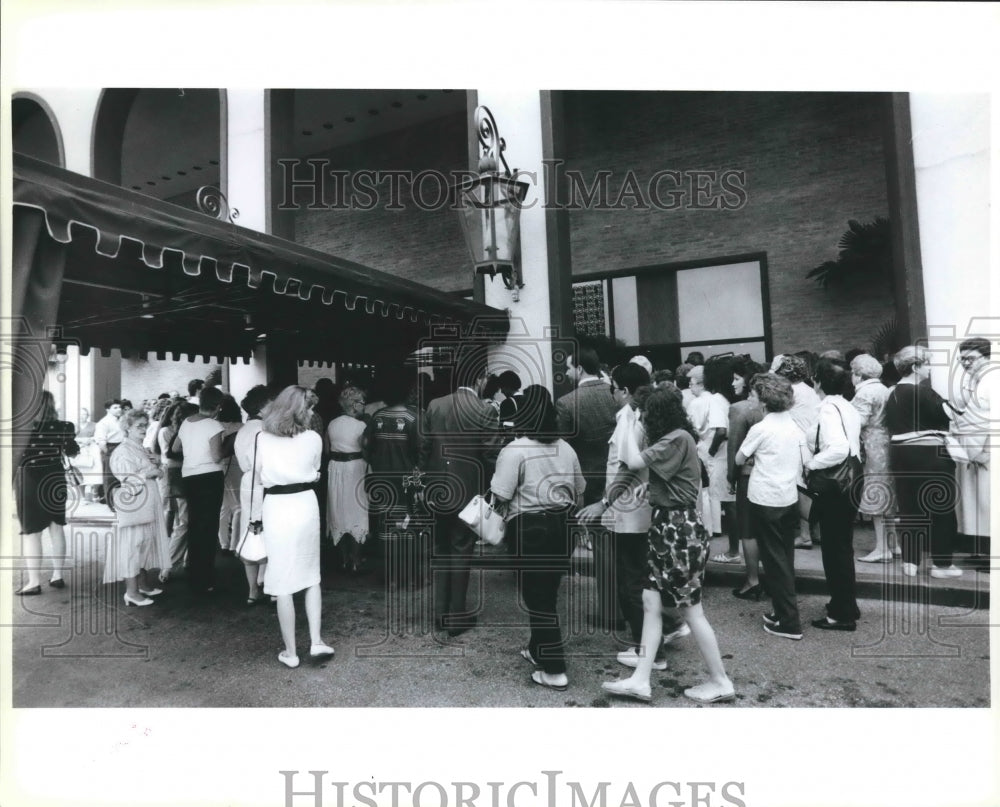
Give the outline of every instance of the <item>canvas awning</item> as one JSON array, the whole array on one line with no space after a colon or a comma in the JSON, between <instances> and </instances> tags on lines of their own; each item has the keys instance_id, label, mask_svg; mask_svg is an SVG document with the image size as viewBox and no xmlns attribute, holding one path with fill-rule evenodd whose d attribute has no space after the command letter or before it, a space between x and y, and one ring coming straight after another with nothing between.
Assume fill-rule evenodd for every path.
<instances>
[{"instance_id":1,"label":"canvas awning","mask_svg":"<svg viewBox=\"0 0 1000 807\"><path fill-rule=\"evenodd\" d=\"M13 183L14 215L13 313L36 339L47 333L58 343L77 343L83 351L120 349L124 355L249 357L261 333L284 353L300 360L374 363L408 354L436 327L449 326L502 338L508 326L506 313L377 270L15 154Z\"/></svg>"}]
</instances>

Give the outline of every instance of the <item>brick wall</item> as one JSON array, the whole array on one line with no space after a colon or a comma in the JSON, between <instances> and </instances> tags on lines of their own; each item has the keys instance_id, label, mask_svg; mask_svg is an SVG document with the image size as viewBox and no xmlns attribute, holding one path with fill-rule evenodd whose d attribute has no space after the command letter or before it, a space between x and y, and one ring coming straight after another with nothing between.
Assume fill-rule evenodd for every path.
<instances>
[{"instance_id":1,"label":"brick wall","mask_svg":"<svg viewBox=\"0 0 1000 807\"><path fill-rule=\"evenodd\" d=\"M745 172L746 203L737 209L629 209L601 210L574 210L569 215L573 275L763 252L767 255L774 351L866 347L874 330L895 312L888 293L879 287L863 292L826 292L804 276L809 269L837 255L837 242L849 219L868 221L888 214L878 94L863 93L567 92L566 98L566 167L589 179L598 170L610 170L609 197L617 197L627 171L633 171L642 189L657 170L736 170ZM400 200L405 210L297 210L295 241L441 290L452 291L470 286L469 260L455 212L445 209L429 212L416 209L405 186ZM467 128L463 113L316 156L329 159L332 168L351 171L401 169L450 171L466 166ZM670 182L660 185L666 199Z\"/></svg>"},{"instance_id":2,"label":"brick wall","mask_svg":"<svg viewBox=\"0 0 1000 807\"><path fill-rule=\"evenodd\" d=\"M864 347L877 327L894 313L890 296L880 289L853 294L825 291L803 276L809 269L837 255L837 243L850 218L865 221L888 214L878 95L846 93L640 93L572 92L566 94L567 167L589 177L602 168L612 170L609 197L617 197L626 172L633 169L643 188L656 170L745 170L746 203L740 209L612 210L577 210L570 213L572 270L575 277L603 271L762 252L767 254L774 351ZM665 199L671 183L660 185Z\"/></svg>"},{"instance_id":3,"label":"brick wall","mask_svg":"<svg viewBox=\"0 0 1000 807\"><path fill-rule=\"evenodd\" d=\"M449 209L446 200L438 206L439 183L428 180L422 191L428 206L440 209L423 210L414 204L408 184L401 183L400 210L387 210L390 184L388 180L374 185L383 194L372 210L333 209L311 210L304 208L311 200L310 192L298 191L295 201L302 206L295 214L295 242L363 264L377 270L426 284L445 292L470 288L472 284L471 260L464 241L457 213ZM331 169L349 171L431 170L443 173L466 169L468 164L465 111L396 132L312 156L318 159L329 159ZM324 203L328 205L337 203L337 188L333 181L327 181Z\"/></svg>"}]
</instances>

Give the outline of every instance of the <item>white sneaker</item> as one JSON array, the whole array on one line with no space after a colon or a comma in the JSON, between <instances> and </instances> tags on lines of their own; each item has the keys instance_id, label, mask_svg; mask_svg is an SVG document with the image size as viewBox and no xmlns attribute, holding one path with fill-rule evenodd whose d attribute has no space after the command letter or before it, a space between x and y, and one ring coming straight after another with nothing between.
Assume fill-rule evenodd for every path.
<instances>
[{"instance_id":1,"label":"white sneaker","mask_svg":"<svg viewBox=\"0 0 1000 807\"><path fill-rule=\"evenodd\" d=\"M946 567L939 567L935 566L930 569L930 576L936 578L942 578L961 577L963 573L963 570L953 565Z\"/></svg>"},{"instance_id":2,"label":"white sneaker","mask_svg":"<svg viewBox=\"0 0 1000 807\"><path fill-rule=\"evenodd\" d=\"M914 577L917 575L918 569L917 565L912 563L902 563L902 571L905 576Z\"/></svg>"},{"instance_id":3,"label":"white sneaker","mask_svg":"<svg viewBox=\"0 0 1000 807\"><path fill-rule=\"evenodd\" d=\"M640 656L636 648L631 648L627 650L619 652L616 657L618 662L623 665L630 668L637 668ZM652 669L656 671L662 671L667 669L667 664L665 660L658 660L654 659Z\"/></svg>"},{"instance_id":4,"label":"white sneaker","mask_svg":"<svg viewBox=\"0 0 1000 807\"><path fill-rule=\"evenodd\" d=\"M690 635L691 629L685 621L681 626L672 632L665 635L662 641L663 645L667 645L677 639Z\"/></svg>"}]
</instances>

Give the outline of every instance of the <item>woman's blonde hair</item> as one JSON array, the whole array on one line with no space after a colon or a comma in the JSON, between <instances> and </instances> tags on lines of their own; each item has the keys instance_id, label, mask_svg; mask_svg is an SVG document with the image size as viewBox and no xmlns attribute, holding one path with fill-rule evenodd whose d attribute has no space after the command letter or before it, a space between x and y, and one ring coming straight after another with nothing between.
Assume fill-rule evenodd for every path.
<instances>
[{"instance_id":1,"label":"woman's blonde hair","mask_svg":"<svg viewBox=\"0 0 1000 807\"><path fill-rule=\"evenodd\" d=\"M850 366L851 370L864 380L873 379L877 379L881 377L883 370L882 364L874 357L868 354L860 354L851 361Z\"/></svg>"},{"instance_id":2,"label":"woman's blonde hair","mask_svg":"<svg viewBox=\"0 0 1000 807\"><path fill-rule=\"evenodd\" d=\"M313 391L298 385L292 385L285 388L272 402L268 403L261 413L263 430L272 434L289 437L299 434L309 429L311 420L311 409L318 402L318 398Z\"/></svg>"},{"instance_id":3,"label":"woman's blonde hair","mask_svg":"<svg viewBox=\"0 0 1000 807\"><path fill-rule=\"evenodd\" d=\"M901 377L906 377L912 374L916 366L925 364L928 359L926 351L923 347L911 345L903 348L893 357L893 363Z\"/></svg>"},{"instance_id":4,"label":"woman's blonde hair","mask_svg":"<svg viewBox=\"0 0 1000 807\"><path fill-rule=\"evenodd\" d=\"M341 392L339 396L339 404L342 411L346 414L350 414L351 406L356 402L363 401L365 397L365 393L361 388L351 385L347 385Z\"/></svg>"}]
</instances>

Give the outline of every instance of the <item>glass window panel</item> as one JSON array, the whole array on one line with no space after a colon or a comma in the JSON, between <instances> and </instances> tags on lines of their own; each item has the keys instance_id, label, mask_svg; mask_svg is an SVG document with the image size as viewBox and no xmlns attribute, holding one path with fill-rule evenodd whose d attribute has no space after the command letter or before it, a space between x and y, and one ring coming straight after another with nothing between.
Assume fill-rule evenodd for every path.
<instances>
[{"instance_id":1,"label":"glass window panel","mask_svg":"<svg viewBox=\"0 0 1000 807\"><path fill-rule=\"evenodd\" d=\"M612 281L614 330L614 337L623 341L625 345L635 346L640 344L640 332L637 295L637 285L635 276L614 278Z\"/></svg>"},{"instance_id":2,"label":"glass window panel","mask_svg":"<svg viewBox=\"0 0 1000 807\"><path fill-rule=\"evenodd\" d=\"M680 328L680 342L706 341L764 335L759 263L755 261L743 263L688 269L677 271L678 313Z\"/></svg>"}]
</instances>

